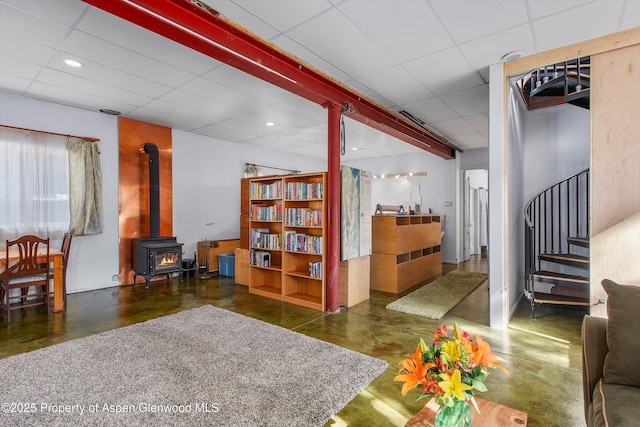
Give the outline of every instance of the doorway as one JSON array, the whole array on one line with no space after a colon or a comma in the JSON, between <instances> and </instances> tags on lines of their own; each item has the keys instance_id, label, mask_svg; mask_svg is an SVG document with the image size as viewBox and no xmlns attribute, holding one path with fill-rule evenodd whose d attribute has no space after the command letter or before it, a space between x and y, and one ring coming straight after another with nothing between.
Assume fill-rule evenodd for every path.
<instances>
[{"instance_id":1,"label":"doorway","mask_svg":"<svg viewBox=\"0 0 640 427\"><path fill-rule=\"evenodd\" d=\"M467 261L474 255L478 255L484 258L487 256L488 224L488 171L484 169L463 170L463 258L463 262Z\"/></svg>"}]
</instances>

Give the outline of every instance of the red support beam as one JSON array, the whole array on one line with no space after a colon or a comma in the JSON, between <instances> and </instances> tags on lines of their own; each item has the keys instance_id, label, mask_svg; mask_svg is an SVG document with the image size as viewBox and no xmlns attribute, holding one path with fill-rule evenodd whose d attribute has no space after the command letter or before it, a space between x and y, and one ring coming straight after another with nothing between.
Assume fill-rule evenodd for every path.
<instances>
[{"instance_id":1,"label":"red support beam","mask_svg":"<svg viewBox=\"0 0 640 427\"><path fill-rule=\"evenodd\" d=\"M345 108L345 115L422 149L446 159L455 158L455 151L437 136L423 129L399 114L395 113L282 50L276 46L212 10L207 10L187 0L84 0L85 2L136 24L275 85L320 105L336 104Z\"/></svg>"},{"instance_id":2,"label":"red support beam","mask_svg":"<svg viewBox=\"0 0 640 427\"><path fill-rule=\"evenodd\" d=\"M330 312L337 312L339 308L339 293L340 279L339 275L341 228L340 216L341 208L341 189L340 134L342 106L330 103L327 107L328 113L328 156L327 189L326 193L327 201L327 226L326 249L326 309Z\"/></svg>"}]
</instances>

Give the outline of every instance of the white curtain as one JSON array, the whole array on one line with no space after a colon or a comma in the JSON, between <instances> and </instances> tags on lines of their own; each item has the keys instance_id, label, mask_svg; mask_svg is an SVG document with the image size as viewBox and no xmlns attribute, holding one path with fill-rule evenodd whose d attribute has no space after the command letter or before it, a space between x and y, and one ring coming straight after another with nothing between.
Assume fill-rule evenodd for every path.
<instances>
[{"instance_id":1,"label":"white curtain","mask_svg":"<svg viewBox=\"0 0 640 427\"><path fill-rule=\"evenodd\" d=\"M68 229L70 217L69 208L69 173L67 145L67 137L0 127L0 240L13 239L25 234L34 234L42 237L59 238Z\"/></svg>"}]
</instances>

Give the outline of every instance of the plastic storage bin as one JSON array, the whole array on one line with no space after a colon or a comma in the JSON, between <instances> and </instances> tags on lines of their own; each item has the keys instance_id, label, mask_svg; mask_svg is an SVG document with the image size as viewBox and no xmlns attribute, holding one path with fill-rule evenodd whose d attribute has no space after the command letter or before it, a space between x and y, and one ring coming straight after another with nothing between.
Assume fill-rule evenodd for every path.
<instances>
[{"instance_id":1,"label":"plastic storage bin","mask_svg":"<svg viewBox=\"0 0 640 427\"><path fill-rule=\"evenodd\" d=\"M218 254L219 270L219 275L230 277L235 277L235 253L228 253L226 254Z\"/></svg>"}]
</instances>

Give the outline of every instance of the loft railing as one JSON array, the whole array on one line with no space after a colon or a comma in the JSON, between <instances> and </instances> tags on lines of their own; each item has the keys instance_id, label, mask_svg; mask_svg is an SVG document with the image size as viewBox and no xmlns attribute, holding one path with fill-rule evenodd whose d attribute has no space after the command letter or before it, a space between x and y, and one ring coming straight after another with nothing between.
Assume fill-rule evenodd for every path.
<instances>
[{"instance_id":1,"label":"loft railing","mask_svg":"<svg viewBox=\"0 0 640 427\"><path fill-rule=\"evenodd\" d=\"M526 290L533 294L533 273L540 268L539 254L557 254L569 252L568 237L587 238L589 233L589 169L586 169L553 185L534 196L527 204L525 208L525 270Z\"/></svg>"}]
</instances>

